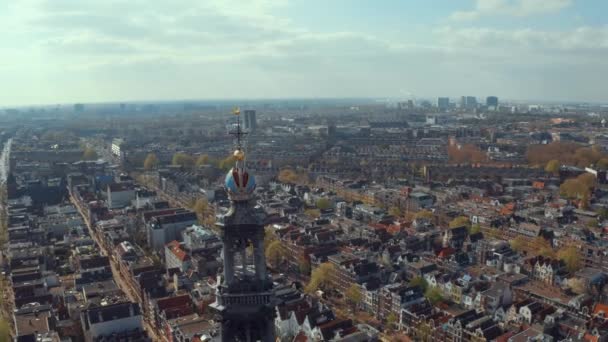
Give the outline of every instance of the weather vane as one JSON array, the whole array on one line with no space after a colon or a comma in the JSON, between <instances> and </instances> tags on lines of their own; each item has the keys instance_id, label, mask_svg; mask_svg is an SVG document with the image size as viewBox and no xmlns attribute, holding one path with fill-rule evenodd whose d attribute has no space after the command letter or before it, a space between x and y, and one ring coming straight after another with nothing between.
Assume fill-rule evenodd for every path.
<instances>
[{"instance_id":1,"label":"weather vane","mask_svg":"<svg viewBox=\"0 0 608 342\"><path fill-rule=\"evenodd\" d=\"M242 139L247 133L241 129L240 114L240 108L236 106L233 110L233 113L236 117L236 130L229 133L235 136L237 140L237 145L236 149L233 154L233 156L237 162L237 168L240 164L242 168L245 158L245 154L242 147Z\"/></svg>"},{"instance_id":2,"label":"weather vane","mask_svg":"<svg viewBox=\"0 0 608 342\"><path fill-rule=\"evenodd\" d=\"M244 132L241 128L240 115L240 108L236 106L233 110L233 113L236 117L236 130L229 133L235 136L237 140L237 149L241 150L242 148L242 144L241 144L243 137L248 133Z\"/></svg>"}]
</instances>

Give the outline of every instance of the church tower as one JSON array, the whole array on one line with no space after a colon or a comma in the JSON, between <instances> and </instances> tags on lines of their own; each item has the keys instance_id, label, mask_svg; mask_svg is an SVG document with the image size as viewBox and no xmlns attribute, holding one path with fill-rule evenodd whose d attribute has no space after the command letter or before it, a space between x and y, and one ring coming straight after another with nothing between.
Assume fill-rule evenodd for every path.
<instances>
[{"instance_id":1,"label":"church tower","mask_svg":"<svg viewBox=\"0 0 608 342\"><path fill-rule=\"evenodd\" d=\"M220 218L216 224L221 232L223 247L223 274L217 288L216 301L211 306L215 311L220 324L221 341L244 341L248 342L261 341L266 342L275 341L274 319L275 315L275 298L272 281L267 273L264 249L264 226L265 212L260 208L255 206L253 195L256 185L254 176L247 171L245 164L245 155L240 141L245 133L241 130L240 119L240 110L236 109L234 113L237 117L236 129L233 133L237 140L237 146L233 154L235 165L225 176L225 187L231 202L231 206L228 212Z\"/></svg>"}]
</instances>

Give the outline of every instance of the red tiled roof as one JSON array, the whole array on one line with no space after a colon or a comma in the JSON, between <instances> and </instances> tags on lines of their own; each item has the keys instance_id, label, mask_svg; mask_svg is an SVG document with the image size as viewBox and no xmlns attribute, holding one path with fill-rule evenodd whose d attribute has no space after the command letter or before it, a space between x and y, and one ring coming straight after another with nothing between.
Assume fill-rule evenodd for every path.
<instances>
[{"instance_id":1,"label":"red tiled roof","mask_svg":"<svg viewBox=\"0 0 608 342\"><path fill-rule=\"evenodd\" d=\"M194 313L192 302L190 296L186 294L178 296L160 299L156 302L159 312L164 312L166 317L169 319L180 317Z\"/></svg>"},{"instance_id":2,"label":"red tiled roof","mask_svg":"<svg viewBox=\"0 0 608 342\"><path fill-rule=\"evenodd\" d=\"M183 250L181 249L180 244L178 241L175 240L167 244L167 246L171 252L172 253L180 260L183 261L189 260L190 256Z\"/></svg>"},{"instance_id":3,"label":"red tiled roof","mask_svg":"<svg viewBox=\"0 0 608 342\"><path fill-rule=\"evenodd\" d=\"M439 252L438 257L442 258L446 258L455 253L455 251L453 248L449 247L445 248L444 248Z\"/></svg>"},{"instance_id":4,"label":"red tiled roof","mask_svg":"<svg viewBox=\"0 0 608 342\"><path fill-rule=\"evenodd\" d=\"M593 311L593 315L596 315L603 311L604 315L608 317L608 304L599 303L597 304L596 304Z\"/></svg>"}]
</instances>

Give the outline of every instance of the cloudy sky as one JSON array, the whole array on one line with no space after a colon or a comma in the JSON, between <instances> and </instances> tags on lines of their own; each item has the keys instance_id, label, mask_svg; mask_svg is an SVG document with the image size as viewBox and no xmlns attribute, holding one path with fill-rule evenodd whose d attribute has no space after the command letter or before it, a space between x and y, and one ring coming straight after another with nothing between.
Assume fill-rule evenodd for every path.
<instances>
[{"instance_id":1,"label":"cloudy sky","mask_svg":"<svg viewBox=\"0 0 608 342\"><path fill-rule=\"evenodd\" d=\"M172 99L261 98L306 97L422 97L471 95L480 96L493 95L514 99L608 101L608 1L604 0L124 0L21 0L0 2L0 105Z\"/></svg>"}]
</instances>

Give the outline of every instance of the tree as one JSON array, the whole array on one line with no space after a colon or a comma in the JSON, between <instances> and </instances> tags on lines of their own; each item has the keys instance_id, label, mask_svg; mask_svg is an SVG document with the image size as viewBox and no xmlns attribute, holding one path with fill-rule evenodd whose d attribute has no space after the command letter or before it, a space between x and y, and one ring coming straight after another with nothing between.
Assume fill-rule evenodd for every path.
<instances>
[{"instance_id":1,"label":"tree","mask_svg":"<svg viewBox=\"0 0 608 342\"><path fill-rule=\"evenodd\" d=\"M479 233L481 230L481 226L478 224L473 224L475 225L471 225L468 230L470 235Z\"/></svg>"},{"instance_id":2,"label":"tree","mask_svg":"<svg viewBox=\"0 0 608 342\"><path fill-rule=\"evenodd\" d=\"M296 183L298 180L298 176L294 170L290 169L284 169L279 172L278 178L280 182L285 183Z\"/></svg>"},{"instance_id":3,"label":"tree","mask_svg":"<svg viewBox=\"0 0 608 342\"><path fill-rule=\"evenodd\" d=\"M8 323L6 320L2 319L1 321L0 319L0 342L7 342L11 341L10 336L10 328Z\"/></svg>"},{"instance_id":4,"label":"tree","mask_svg":"<svg viewBox=\"0 0 608 342\"><path fill-rule=\"evenodd\" d=\"M556 176L557 175L559 174L560 165L558 160L554 159L553 159L546 163L545 170L546 172Z\"/></svg>"},{"instance_id":5,"label":"tree","mask_svg":"<svg viewBox=\"0 0 608 342\"><path fill-rule=\"evenodd\" d=\"M278 268L284 260L286 256L286 252L280 240L274 240L266 247L265 254L267 260L273 267Z\"/></svg>"},{"instance_id":6,"label":"tree","mask_svg":"<svg viewBox=\"0 0 608 342\"><path fill-rule=\"evenodd\" d=\"M98 157L97 153L94 149L90 147L86 147L83 152L83 159L86 160L94 160L98 159Z\"/></svg>"},{"instance_id":7,"label":"tree","mask_svg":"<svg viewBox=\"0 0 608 342\"><path fill-rule=\"evenodd\" d=\"M204 198L201 197L196 200L192 206L192 210L197 214L197 216L201 217L205 216L208 206L208 201Z\"/></svg>"},{"instance_id":8,"label":"tree","mask_svg":"<svg viewBox=\"0 0 608 342\"><path fill-rule=\"evenodd\" d=\"M575 178L571 178L566 180L565 182L560 185L560 195L567 198L572 199L580 199L584 197L588 197L589 193L589 188L583 183L579 180Z\"/></svg>"},{"instance_id":9,"label":"tree","mask_svg":"<svg viewBox=\"0 0 608 342\"><path fill-rule=\"evenodd\" d=\"M415 328L415 332L417 339L418 337L417 341L427 342L429 341L433 341L433 331L427 320L422 320L417 324Z\"/></svg>"},{"instance_id":10,"label":"tree","mask_svg":"<svg viewBox=\"0 0 608 342\"><path fill-rule=\"evenodd\" d=\"M159 163L159 161L157 157L154 153L149 153L151 154L148 154L144 162L144 166L143 164L145 170L151 170L156 169Z\"/></svg>"},{"instance_id":11,"label":"tree","mask_svg":"<svg viewBox=\"0 0 608 342\"><path fill-rule=\"evenodd\" d=\"M470 225L470 221L468 217L464 216L459 216L450 221L449 226L451 228L455 228L464 226L468 228Z\"/></svg>"},{"instance_id":12,"label":"tree","mask_svg":"<svg viewBox=\"0 0 608 342\"><path fill-rule=\"evenodd\" d=\"M443 300L443 298L442 294L439 290L439 289L433 287L429 287L425 292L424 294L427 299L428 299L430 303L434 305Z\"/></svg>"},{"instance_id":13,"label":"tree","mask_svg":"<svg viewBox=\"0 0 608 342\"><path fill-rule=\"evenodd\" d=\"M581 260L580 255L576 247L571 246L560 249L557 254L558 259L564 261L567 270L572 273L579 269Z\"/></svg>"},{"instance_id":14,"label":"tree","mask_svg":"<svg viewBox=\"0 0 608 342\"><path fill-rule=\"evenodd\" d=\"M387 317L386 319L387 323L387 328L392 331L393 330L395 329L395 325L398 323L398 319L397 315L393 312L391 312Z\"/></svg>"},{"instance_id":15,"label":"tree","mask_svg":"<svg viewBox=\"0 0 608 342\"><path fill-rule=\"evenodd\" d=\"M574 154L581 146L574 143L554 142L546 145L541 144L529 145L527 151L526 155L528 162L531 166L536 166L545 165L552 160L557 160L566 165L573 165L575 162Z\"/></svg>"},{"instance_id":16,"label":"tree","mask_svg":"<svg viewBox=\"0 0 608 342\"><path fill-rule=\"evenodd\" d=\"M423 277L419 276L413 278L412 279L409 283L409 286L417 286L421 288L422 292L426 292L426 291L428 287L428 282Z\"/></svg>"},{"instance_id":17,"label":"tree","mask_svg":"<svg viewBox=\"0 0 608 342\"><path fill-rule=\"evenodd\" d=\"M580 278L573 278L575 277L568 279L567 284L570 289L577 294L585 294L587 291L585 281Z\"/></svg>"},{"instance_id":18,"label":"tree","mask_svg":"<svg viewBox=\"0 0 608 342\"><path fill-rule=\"evenodd\" d=\"M355 311L357 307L361 302L363 298L363 296L360 287L356 284L353 283L347 290L345 294L346 299L351 303L353 307L353 311Z\"/></svg>"},{"instance_id":19,"label":"tree","mask_svg":"<svg viewBox=\"0 0 608 342\"><path fill-rule=\"evenodd\" d=\"M421 210L416 213L414 218L417 219L427 219L429 220L433 218L433 214L431 211L427 210Z\"/></svg>"},{"instance_id":20,"label":"tree","mask_svg":"<svg viewBox=\"0 0 608 342\"><path fill-rule=\"evenodd\" d=\"M323 197L323 198L318 198L315 204L318 209L323 210L329 209L331 207L331 203L329 200L329 199Z\"/></svg>"},{"instance_id":21,"label":"tree","mask_svg":"<svg viewBox=\"0 0 608 342\"><path fill-rule=\"evenodd\" d=\"M219 168L225 171L227 171L231 169L234 165L236 161L236 160L233 155L230 155L220 161L219 162Z\"/></svg>"},{"instance_id":22,"label":"tree","mask_svg":"<svg viewBox=\"0 0 608 342\"><path fill-rule=\"evenodd\" d=\"M196 161L195 166L199 167L205 165L207 165L209 162L209 156L205 154L199 156Z\"/></svg>"},{"instance_id":23,"label":"tree","mask_svg":"<svg viewBox=\"0 0 608 342\"><path fill-rule=\"evenodd\" d=\"M608 209L604 208L601 208L597 213L603 221L608 219Z\"/></svg>"},{"instance_id":24,"label":"tree","mask_svg":"<svg viewBox=\"0 0 608 342\"><path fill-rule=\"evenodd\" d=\"M299 257L301 258L298 258L298 270L300 274L305 275L309 275L311 267L310 262L309 260L303 257Z\"/></svg>"},{"instance_id":25,"label":"tree","mask_svg":"<svg viewBox=\"0 0 608 342\"><path fill-rule=\"evenodd\" d=\"M487 154L482 151L479 147L472 144L466 144L464 145L452 145L448 146L448 153L449 159L451 163L456 163L460 164L465 163L482 163L488 161Z\"/></svg>"},{"instance_id":26,"label":"tree","mask_svg":"<svg viewBox=\"0 0 608 342\"><path fill-rule=\"evenodd\" d=\"M304 213L309 217L313 219L316 219L320 217L320 213L321 214L319 209L306 209Z\"/></svg>"},{"instance_id":27,"label":"tree","mask_svg":"<svg viewBox=\"0 0 608 342\"><path fill-rule=\"evenodd\" d=\"M183 167L187 169L192 168L193 164L194 166L194 161L193 157L187 154L183 153L177 153L173 155L172 161L172 165L177 165Z\"/></svg>"},{"instance_id":28,"label":"tree","mask_svg":"<svg viewBox=\"0 0 608 342\"><path fill-rule=\"evenodd\" d=\"M585 173L578 176L577 179L580 182L588 189L590 189L594 187L596 183L596 176L590 173Z\"/></svg>"},{"instance_id":29,"label":"tree","mask_svg":"<svg viewBox=\"0 0 608 342\"><path fill-rule=\"evenodd\" d=\"M520 235L514 238L516 239L510 240L510 245L513 250L518 252L522 252L523 251L525 246L526 246L526 242L524 237Z\"/></svg>"},{"instance_id":30,"label":"tree","mask_svg":"<svg viewBox=\"0 0 608 342\"><path fill-rule=\"evenodd\" d=\"M391 207L390 207L388 211L389 215L396 217L400 217L402 216L402 212L400 208L395 206Z\"/></svg>"},{"instance_id":31,"label":"tree","mask_svg":"<svg viewBox=\"0 0 608 342\"><path fill-rule=\"evenodd\" d=\"M607 157L603 157L605 158L602 158L597 162L596 167L599 169L604 170L608 169L608 159Z\"/></svg>"},{"instance_id":32,"label":"tree","mask_svg":"<svg viewBox=\"0 0 608 342\"><path fill-rule=\"evenodd\" d=\"M325 262L318 267L313 270L311 276L310 280L308 284L305 288L305 292L312 293L318 290L326 290L331 284L331 275L335 273L335 266L329 262Z\"/></svg>"},{"instance_id":33,"label":"tree","mask_svg":"<svg viewBox=\"0 0 608 342\"><path fill-rule=\"evenodd\" d=\"M532 243L533 249L537 251L537 254L546 257L551 258L555 258L555 252L550 242L541 236L537 236L533 241L533 245Z\"/></svg>"}]
</instances>

